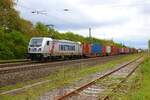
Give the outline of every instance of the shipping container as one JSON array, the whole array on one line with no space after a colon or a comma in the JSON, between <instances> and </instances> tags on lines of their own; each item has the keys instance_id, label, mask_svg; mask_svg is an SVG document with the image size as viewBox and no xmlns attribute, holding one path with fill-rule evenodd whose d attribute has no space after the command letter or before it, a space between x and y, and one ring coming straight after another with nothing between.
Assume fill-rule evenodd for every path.
<instances>
[{"instance_id":1,"label":"shipping container","mask_svg":"<svg viewBox=\"0 0 150 100\"><path fill-rule=\"evenodd\" d=\"M127 49L127 54L131 53L130 52L130 49L128 47Z\"/></svg>"},{"instance_id":2,"label":"shipping container","mask_svg":"<svg viewBox=\"0 0 150 100\"><path fill-rule=\"evenodd\" d=\"M119 48L119 54L124 54L125 53L124 48Z\"/></svg>"},{"instance_id":3,"label":"shipping container","mask_svg":"<svg viewBox=\"0 0 150 100\"><path fill-rule=\"evenodd\" d=\"M110 55L115 55L119 54L119 49L115 46L111 46L111 51Z\"/></svg>"},{"instance_id":4,"label":"shipping container","mask_svg":"<svg viewBox=\"0 0 150 100\"><path fill-rule=\"evenodd\" d=\"M134 48L132 48L131 53L136 53L136 49Z\"/></svg>"},{"instance_id":5,"label":"shipping container","mask_svg":"<svg viewBox=\"0 0 150 100\"><path fill-rule=\"evenodd\" d=\"M91 51L93 56L101 56L102 54L102 46L99 44L92 44Z\"/></svg>"},{"instance_id":6,"label":"shipping container","mask_svg":"<svg viewBox=\"0 0 150 100\"><path fill-rule=\"evenodd\" d=\"M106 54L107 56L110 55L111 51L111 47L110 46L106 46Z\"/></svg>"},{"instance_id":7,"label":"shipping container","mask_svg":"<svg viewBox=\"0 0 150 100\"><path fill-rule=\"evenodd\" d=\"M119 48L117 46L116 49L117 50L116 55L120 54L119 53Z\"/></svg>"},{"instance_id":8,"label":"shipping container","mask_svg":"<svg viewBox=\"0 0 150 100\"><path fill-rule=\"evenodd\" d=\"M129 48L125 48L124 51L125 49L125 54L129 54Z\"/></svg>"},{"instance_id":9,"label":"shipping container","mask_svg":"<svg viewBox=\"0 0 150 100\"><path fill-rule=\"evenodd\" d=\"M133 53L133 49L131 48L129 48L129 53Z\"/></svg>"},{"instance_id":10,"label":"shipping container","mask_svg":"<svg viewBox=\"0 0 150 100\"><path fill-rule=\"evenodd\" d=\"M122 54L122 48L119 48L119 54Z\"/></svg>"},{"instance_id":11,"label":"shipping container","mask_svg":"<svg viewBox=\"0 0 150 100\"><path fill-rule=\"evenodd\" d=\"M106 56L107 55L106 50L106 46L102 46L102 56Z\"/></svg>"},{"instance_id":12,"label":"shipping container","mask_svg":"<svg viewBox=\"0 0 150 100\"><path fill-rule=\"evenodd\" d=\"M91 44L87 43L83 43L82 48L84 49L82 49L83 51L83 55L86 56L90 56L91 54Z\"/></svg>"},{"instance_id":13,"label":"shipping container","mask_svg":"<svg viewBox=\"0 0 150 100\"><path fill-rule=\"evenodd\" d=\"M134 48L133 51L133 53L137 53L138 52L137 49Z\"/></svg>"}]
</instances>

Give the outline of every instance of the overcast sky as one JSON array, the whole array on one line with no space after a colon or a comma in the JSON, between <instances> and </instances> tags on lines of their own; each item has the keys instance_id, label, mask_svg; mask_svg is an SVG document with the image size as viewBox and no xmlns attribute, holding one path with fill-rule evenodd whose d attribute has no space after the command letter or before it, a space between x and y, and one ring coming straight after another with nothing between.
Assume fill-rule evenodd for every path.
<instances>
[{"instance_id":1,"label":"overcast sky","mask_svg":"<svg viewBox=\"0 0 150 100\"><path fill-rule=\"evenodd\" d=\"M91 27L92 29L92 36L95 37L105 39L112 39L117 42L122 43L123 43L128 46L139 48L147 48L147 42L149 38L150 40L150 0L18 0L17 5L17 9L22 17L31 21L35 24L37 22L42 22L45 24L53 24L58 31L62 32L71 31L84 36L88 36L88 28ZM44 14L39 14L31 13L34 11L43 11ZM69 11L63 11L63 9L69 9Z\"/></svg>"}]
</instances>

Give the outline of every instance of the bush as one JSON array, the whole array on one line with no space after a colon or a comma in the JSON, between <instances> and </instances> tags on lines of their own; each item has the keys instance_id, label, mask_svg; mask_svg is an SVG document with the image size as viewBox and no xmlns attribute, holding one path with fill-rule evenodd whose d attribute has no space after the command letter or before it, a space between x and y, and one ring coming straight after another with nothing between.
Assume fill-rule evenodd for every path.
<instances>
[{"instance_id":1,"label":"bush","mask_svg":"<svg viewBox=\"0 0 150 100\"><path fill-rule=\"evenodd\" d=\"M27 47L29 38L28 38L23 34L19 32L14 30L15 31L9 32L7 32L1 29L0 32L0 41L1 39L0 44L0 59L10 59L23 58L25 54L27 51Z\"/></svg>"}]
</instances>

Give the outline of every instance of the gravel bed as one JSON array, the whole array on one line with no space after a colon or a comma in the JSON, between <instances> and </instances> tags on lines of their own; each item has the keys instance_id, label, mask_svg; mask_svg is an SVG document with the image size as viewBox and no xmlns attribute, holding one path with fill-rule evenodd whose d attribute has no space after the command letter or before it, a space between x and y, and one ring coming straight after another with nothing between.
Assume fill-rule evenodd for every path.
<instances>
[{"instance_id":1,"label":"gravel bed","mask_svg":"<svg viewBox=\"0 0 150 100\"><path fill-rule=\"evenodd\" d=\"M65 94L69 91L71 91L88 82L95 79L96 78L104 74L105 73L106 73L112 70L114 68L110 68L110 69L100 72L95 73L82 78L79 80L75 81L69 85L56 89L55 89L44 94L43 96L39 97L39 100L53 100L57 98L59 96L63 96ZM121 64L116 65L119 67L120 65ZM125 61L124 64L126 63ZM93 100L92 98L91 100Z\"/></svg>"},{"instance_id":2,"label":"gravel bed","mask_svg":"<svg viewBox=\"0 0 150 100\"><path fill-rule=\"evenodd\" d=\"M128 65L128 66L124 68L119 71L116 72L109 77L105 79L104 79L101 81L96 83L96 85L94 85L85 90L81 92L79 96L72 97L67 99L68 100L99 100L99 97L102 96L103 96L103 92L107 91L111 91L113 86L114 85L118 84L121 80L121 79L125 78L128 73L132 71L132 70L135 66L138 63L134 63L130 65ZM69 85L50 91L39 97L39 100L56 100L58 97L62 96L70 91L71 91L94 79L99 77L105 73L108 72L109 72L113 69L109 69L109 70L93 74L83 78L77 81L76 81ZM121 64L121 65L126 63L128 62L125 62ZM117 65L119 68L120 64ZM142 59L138 60L139 61Z\"/></svg>"},{"instance_id":3,"label":"gravel bed","mask_svg":"<svg viewBox=\"0 0 150 100\"><path fill-rule=\"evenodd\" d=\"M14 72L5 74L0 74L0 87L10 85L15 84L19 82L24 82L26 81L35 79L47 76L56 72L61 69L65 68L74 67L80 67L85 66L83 67L88 67L102 63L109 61L115 58L115 59L120 57L121 56L117 56L113 57L108 57L107 60L105 56L105 59L101 60L103 59L93 60L85 62L70 64L63 64L55 66L56 67L50 66L36 69L28 70L23 71L23 70L18 72Z\"/></svg>"}]
</instances>

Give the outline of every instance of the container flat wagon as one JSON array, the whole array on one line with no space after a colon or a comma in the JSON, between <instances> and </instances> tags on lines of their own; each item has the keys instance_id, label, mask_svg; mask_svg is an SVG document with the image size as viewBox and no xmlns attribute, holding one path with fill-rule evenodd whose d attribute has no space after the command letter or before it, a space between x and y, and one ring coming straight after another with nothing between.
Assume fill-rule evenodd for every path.
<instances>
[{"instance_id":1,"label":"container flat wagon","mask_svg":"<svg viewBox=\"0 0 150 100\"><path fill-rule=\"evenodd\" d=\"M87 43L83 43L82 45L83 55L85 57L90 57L92 53L91 52L91 44Z\"/></svg>"},{"instance_id":2,"label":"container flat wagon","mask_svg":"<svg viewBox=\"0 0 150 100\"><path fill-rule=\"evenodd\" d=\"M119 54L118 48L115 46L111 46L111 51L110 55L115 55Z\"/></svg>"},{"instance_id":3,"label":"container flat wagon","mask_svg":"<svg viewBox=\"0 0 150 100\"><path fill-rule=\"evenodd\" d=\"M93 57L102 56L102 46L99 44L92 44L91 47L91 52Z\"/></svg>"},{"instance_id":4,"label":"container flat wagon","mask_svg":"<svg viewBox=\"0 0 150 100\"><path fill-rule=\"evenodd\" d=\"M108 57L111 53L111 46L106 46L106 54Z\"/></svg>"},{"instance_id":5,"label":"container flat wagon","mask_svg":"<svg viewBox=\"0 0 150 100\"><path fill-rule=\"evenodd\" d=\"M106 46L102 46L102 56L106 56L107 54L106 50Z\"/></svg>"}]
</instances>

